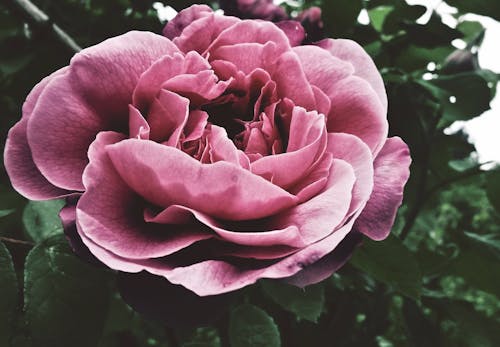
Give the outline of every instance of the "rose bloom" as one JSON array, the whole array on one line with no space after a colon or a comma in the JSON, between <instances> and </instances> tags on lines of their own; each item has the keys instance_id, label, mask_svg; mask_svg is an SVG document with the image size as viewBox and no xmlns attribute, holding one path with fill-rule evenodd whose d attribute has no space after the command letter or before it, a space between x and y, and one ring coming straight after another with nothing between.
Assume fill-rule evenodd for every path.
<instances>
[{"instance_id":1,"label":"rose bloom","mask_svg":"<svg viewBox=\"0 0 500 347\"><path fill-rule=\"evenodd\" d=\"M209 7L196 5L179 13L164 29L164 37L148 32L130 32L80 51L68 65L41 81L30 93L23 107L23 118L10 130L5 151L5 165L15 189L31 200L43 200L70 197L78 202L60 211L65 226L76 222L77 234L93 256L112 269L131 274L144 271L180 285L202 297L234 291L263 278L283 279L300 287L323 280L345 262L363 234L377 241L385 238L390 232L409 172L410 157L407 146L397 137L388 138L387 101L383 82L371 58L354 41L327 39L308 46L293 46L293 33L270 22L215 15Z\"/></svg>"}]
</instances>

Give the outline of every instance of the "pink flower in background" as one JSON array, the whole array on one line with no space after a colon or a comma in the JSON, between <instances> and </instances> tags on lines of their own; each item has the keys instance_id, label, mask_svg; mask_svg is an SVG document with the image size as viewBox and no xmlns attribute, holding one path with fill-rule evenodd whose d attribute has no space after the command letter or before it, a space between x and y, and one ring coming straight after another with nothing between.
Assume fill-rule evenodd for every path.
<instances>
[{"instance_id":1,"label":"pink flower in background","mask_svg":"<svg viewBox=\"0 0 500 347\"><path fill-rule=\"evenodd\" d=\"M278 21L287 19L288 15L282 7L273 3L273 0L220 0L219 3L222 10L223 8L225 15L234 16L245 19L260 19L272 21Z\"/></svg>"},{"instance_id":2,"label":"pink flower in background","mask_svg":"<svg viewBox=\"0 0 500 347\"><path fill-rule=\"evenodd\" d=\"M259 19L273 21L282 29L288 32L292 38L291 42L296 42L297 45L303 42L309 43L320 40L325 37L323 30L324 26L321 16L322 11L319 7L313 6L306 9L299 13L295 16L289 17L285 10L281 6L274 4L272 0L219 0L219 5L226 15L239 17L243 19Z\"/></svg>"},{"instance_id":3,"label":"pink flower in background","mask_svg":"<svg viewBox=\"0 0 500 347\"><path fill-rule=\"evenodd\" d=\"M80 196L76 205L66 207L61 214L65 224L76 223L78 234L93 255L110 268L128 273L146 271L203 296L235 291L262 278L282 278L301 286L321 281L346 262L361 233L377 241L385 238L390 232L409 172L410 159L407 146L398 138L387 138L387 100L382 79L369 56L354 41L327 39L308 46L297 46L292 33L269 22L216 15L207 6L193 6L179 13L164 29L164 37L146 32L131 32L105 41L76 54L69 65L46 78L32 90L24 105L22 118L10 131L5 152L5 164L14 187L27 198L38 200Z\"/></svg>"}]
</instances>

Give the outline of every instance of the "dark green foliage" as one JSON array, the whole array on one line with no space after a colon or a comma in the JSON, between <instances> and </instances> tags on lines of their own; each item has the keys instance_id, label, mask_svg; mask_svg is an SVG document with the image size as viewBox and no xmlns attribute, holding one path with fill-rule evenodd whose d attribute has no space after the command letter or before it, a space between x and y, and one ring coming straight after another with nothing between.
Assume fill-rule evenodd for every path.
<instances>
[{"instance_id":1,"label":"dark green foliage","mask_svg":"<svg viewBox=\"0 0 500 347\"><path fill-rule=\"evenodd\" d=\"M325 299L324 286L320 284L311 285L303 289L280 281L264 280L261 284L264 292L268 295L278 304L284 309L294 314L298 320L304 319L316 323L321 315L324 308Z\"/></svg>"},{"instance_id":2,"label":"dark green foliage","mask_svg":"<svg viewBox=\"0 0 500 347\"><path fill-rule=\"evenodd\" d=\"M62 233L62 225L58 215L59 212L64 205L64 201L60 200L55 200L51 201L29 201L23 212L23 221L24 227L29 236L36 242L40 242L54 235Z\"/></svg>"},{"instance_id":3,"label":"dark green foliage","mask_svg":"<svg viewBox=\"0 0 500 347\"><path fill-rule=\"evenodd\" d=\"M229 327L229 339L231 346L238 347L281 347L280 336L278 328L271 317L263 310L255 306L247 304L236 307L231 313Z\"/></svg>"},{"instance_id":4,"label":"dark green foliage","mask_svg":"<svg viewBox=\"0 0 500 347\"><path fill-rule=\"evenodd\" d=\"M366 240L363 245L355 254L351 261L354 266L365 272L370 274L374 278L386 284L393 286L395 290L414 299L418 299L421 293L421 284L422 278L417 261L414 256L397 237L390 236L382 243Z\"/></svg>"},{"instance_id":5,"label":"dark green foliage","mask_svg":"<svg viewBox=\"0 0 500 347\"><path fill-rule=\"evenodd\" d=\"M0 244L0 346L7 346L11 341L14 323L17 315L18 305L18 287L16 275L9 250L7 248L1 241Z\"/></svg>"},{"instance_id":6,"label":"dark green foliage","mask_svg":"<svg viewBox=\"0 0 500 347\"><path fill-rule=\"evenodd\" d=\"M63 237L56 237L47 240L35 247L28 255L26 259L24 279L24 307L27 329L35 346L67 346L67 341L72 341L72 346L91 346L96 345L101 336L104 325L105 314L108 308L109 290L109 282L105 272L83 262L75 257ZM78 339L73 338L78 335Z\"/></svg>"},{"instance_id":7,"label":"dark green foliage","mask_svg":"<svg viewBox=\"0 0 500 347\"><path fill-rule=\"evenodd\" d=\"M500 170L483 171L465 134L444 135L443 130L457 120L469 120L487 110L495 93L498 75L479 66L476 49L480 46L485 31L481 24L460 19L457 28L448 27L435 12L424 25L415 22L426 10L421 6L412 6L398 0L306 0L286 4L286 10L298 12L310 6L321 6L327 36L352 38L361 44L374 59L384 79L389 101L388 116L391 136L401 136L410 147L412 158L411 176L392 236L380 243L365 239L348 264L324 282L301 289L273 280L266 280L243 290L240 297L214 325L184 329L173 329L160 322L147 319L135 312L119 297L113 272L81 261L69 249L57 215L64 202L27 202L12 190L1 162L0 171L0 347L21 346L175 347L320 346L483 347L500 346L500 276ZM0 142L3 146L8 129L19 119L23 102L30 89L45 76L68 63L73 52L45 29L31 21L9 0L0 3ZM36 4L81 46L85 47L130 30L147 30L160 33L162 26L150 1L132 0L35 0ZM500 19L500 2L496 0L448 0L447 4L458 7L459 14L471 12ZM163 2L180 11L196 1L176 0ZM364 26L356 21L362 8L368 11L370 23ZM464 50L457 50L450 42L459 37L468 45ZM216 1L201 1L214 7Z\"/></svg>"}]
</instances>

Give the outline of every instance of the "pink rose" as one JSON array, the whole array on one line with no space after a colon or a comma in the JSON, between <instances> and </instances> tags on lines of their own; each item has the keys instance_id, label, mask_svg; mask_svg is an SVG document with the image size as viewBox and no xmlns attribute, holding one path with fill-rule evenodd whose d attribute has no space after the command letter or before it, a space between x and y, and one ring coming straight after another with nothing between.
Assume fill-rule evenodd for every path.
<instances>
[{"instance_id":1,"label":"pink rose","mask_svg":"<svg viewBox=\"0 0 500 347\"><path fill-rule=\"evenodd\" d=\"M387 138L387 102L383 81L370 57L353 41L326 39L313 45L292 47L286 34L271 22L215 15L207 6L193 6L181 12L164 30L165 37L146 32L131 32L102 42L75 55L68 66L47 77L32 90L23 107L23 117L9 132L4 161L14 187L27 198L41 200L80 195L75 209L69 207L61 212L66 224L76 221L78 234L91 253L110 268L128 273L145 271L181 285L202 296L231 292L263 278L282 278L301 286L325 279L348 259L360 232L377 241L389 235L409 172L410 159L407 146L398 138Z\"/></svg>"}]
</instances>

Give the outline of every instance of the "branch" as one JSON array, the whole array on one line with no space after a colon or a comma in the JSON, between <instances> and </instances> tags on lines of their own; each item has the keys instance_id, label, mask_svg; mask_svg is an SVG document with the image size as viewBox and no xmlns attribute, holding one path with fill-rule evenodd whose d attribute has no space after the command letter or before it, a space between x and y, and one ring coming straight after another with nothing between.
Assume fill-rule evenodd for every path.
<instances>
[{"instance_id":1,"label":"branch","mask_svg":"<svg viewBox=\"0 0 500 347\"><path fill-rule=\"evenodd\" d=\"M51 32L56 38L73 52L75 53L80 52L82 48L76 43L74 39L70 36L56 24L51 22L50 18L34 4L28 0L12 0L18 10L22 12L23 16L29 21L41 27L45 27L49 28Z\"/></svg>"},{"instance_id":2,"label":"branch","mask_svg":"<svg viewBox=\"0 0 500 347\"><path fill-rule=\"evenodd\" d=\"M430 198L432 194L458 181L471 177L488 172L480 169L485 165L491 164L495 161L488 161L479 164L467 170L462 172L459 174L441 182L432 187L427 191L426 195L426 199Z\"/></svg>"},{"instance_id":3,"label":"branch","mask_svg":"<svg viewBox=\"0 0 500 347\"><path fill-rule=\"evenodd\" d=\"M6 242L9 243L21 245L31 247L35 246L35 244L33 242L21 240L11 238L7 237L0 237L0 241Z\"/></svg>"}]
</instances>

